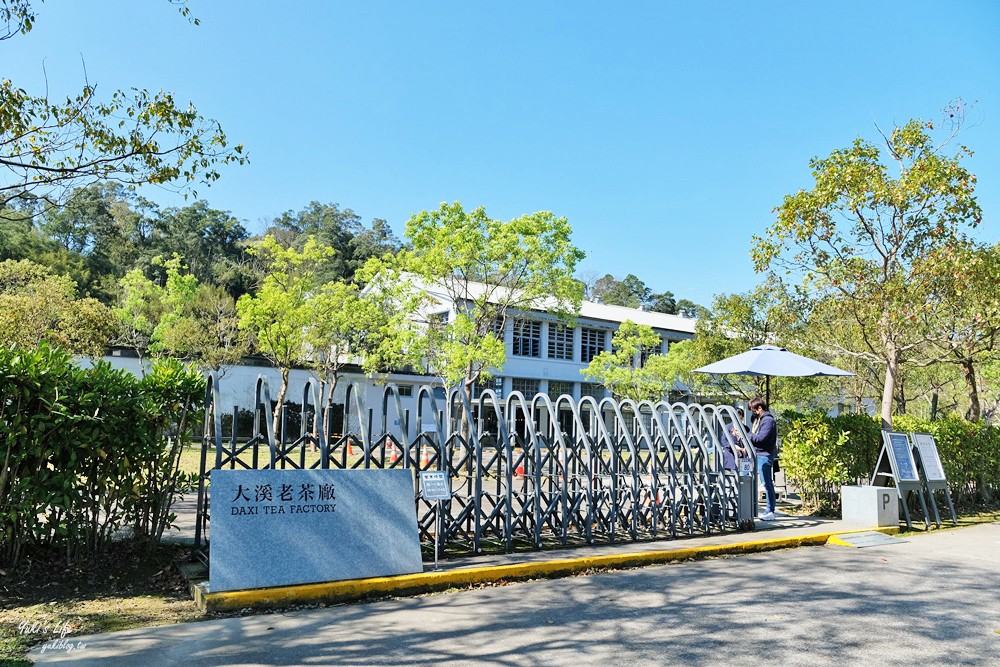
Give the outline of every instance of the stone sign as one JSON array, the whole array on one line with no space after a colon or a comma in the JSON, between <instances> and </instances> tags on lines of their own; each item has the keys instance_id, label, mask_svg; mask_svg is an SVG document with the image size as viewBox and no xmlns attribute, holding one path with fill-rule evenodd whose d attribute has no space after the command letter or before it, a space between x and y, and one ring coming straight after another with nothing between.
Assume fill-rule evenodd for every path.
<instances>
[{"instance_id":1,"label":"stone sign","mask_svg":"<svg viewBox=\"0 0 1000 667\"><path fill-rule=\"evenodd\" d=\"M417 527L412 472L404 469L394 470L212 470L211 475L211 516L209 587L214 592L414 573L423 571Z\"/></svg>"}]
</instances>

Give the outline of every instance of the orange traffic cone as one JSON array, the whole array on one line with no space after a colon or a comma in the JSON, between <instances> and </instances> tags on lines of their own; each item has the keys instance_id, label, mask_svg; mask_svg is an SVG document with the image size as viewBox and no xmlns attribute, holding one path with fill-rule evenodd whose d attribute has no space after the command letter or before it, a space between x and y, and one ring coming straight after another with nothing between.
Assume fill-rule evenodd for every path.
<instances>
[{"instance_id":1,"label":"orange traffic cone","mask_svg":"<svg viewBox=\"0 0 1000 667\"><path fill-rule=\"evenodd\" d=\"M388 443L390 458L390 463L395 463L399 460L400 456L400 452L396 445L394 441L390 439Z\"/></svg>"},{"instance_id":2,"label":"orange traffic cone","mask_svg":"<svg viewBox=\"0 0 1000 667\"><path fill-rule=\"evenodd\" d=\"M353 449L352 442L349 438L347 441L346 454L348 456L353 456L354 454Z\"/></svg>"},{"instance_id":3,"label":"orange traffic cone","mask_svg":"<svg viewBox=\"0 0 1000 667\"><path fill-rule=\"evenodd\" d=\"M514 473L514 478L523 478L525 471L524 463L523 454L522 450L515 450L515 458L517 461Z\"/></svg>"},{"instance_id":4,"label":"orange traffic cone","mask_svg":"<svg viewBox=\"0 0 1000 667\"><path fill-rule=\"evenodd\" d=\"M426 444L422 446L421 450L420 467L425 468L429 466L431 457L430 450L429 446Z\"/></svg>"}]
</instances>

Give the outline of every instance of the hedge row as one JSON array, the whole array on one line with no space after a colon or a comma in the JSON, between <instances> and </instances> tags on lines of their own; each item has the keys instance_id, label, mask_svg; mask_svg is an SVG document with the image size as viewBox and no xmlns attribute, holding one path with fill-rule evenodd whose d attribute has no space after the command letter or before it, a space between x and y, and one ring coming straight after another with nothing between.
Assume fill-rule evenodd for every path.
<instances>
[{"instance_id":1,"label":"hedge row","mask_svg":"<svg viewBox=\"0 0 1000 667\"><path fill-rule=\"evenodd\" d=\"M102 362L89 369L79 368L68 354L45 344L36 350L0 348L0 560L12 565L27 556L62 554L68 561L101 552L111 540L128 535L148 544L158 541L175 517L169 511L176 493L190 480L178 470L181 442L186 434L190 410L203 402L205 380L175 360L157 360L142 380Z\"/></svg>"},{"instance_id":2,"label":"hedge row","mask_svg":"<svg viewBox=\"0 0 1000 667\"><path fill-rule=\"evenodd\" d=\"M843 484L867 484L872 476L882 444L880 423L874 418L863 415L843 415L832 418L820 415L785 413L778 427L782 437L781 466L789 483L801 490L806 501L819 506L839 506L839 490ZM954 415L933 422L904 415L894 417L893 429L898 432L922 432L934 435L950 488L957 500L990 500L1000 489L1000 429L982 423L970 422Z\"/></svg>"}]
</instances>

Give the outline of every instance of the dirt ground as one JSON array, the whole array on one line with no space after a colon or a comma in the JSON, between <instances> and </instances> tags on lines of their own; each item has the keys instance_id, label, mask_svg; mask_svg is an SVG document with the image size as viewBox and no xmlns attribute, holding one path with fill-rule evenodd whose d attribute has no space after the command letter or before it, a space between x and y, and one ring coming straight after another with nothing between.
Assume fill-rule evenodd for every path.
<instances>
[{"instance_id":1,"label":"dirt ground","mask_svg":"<svg viewBox=\"0 0 1000 667\"><path fill-rule=\"evenodd\" d=\"M175 565L191 557L189 549L167 544L150 553L141 553L120 545L100 560L68 566L58 561L24 563L12 570L0 572L0 665L29 665L23 656L31 645L67 636L197 620L210 617L197 610L189 594L187 584Z\"/></svg>"}]
</instances>

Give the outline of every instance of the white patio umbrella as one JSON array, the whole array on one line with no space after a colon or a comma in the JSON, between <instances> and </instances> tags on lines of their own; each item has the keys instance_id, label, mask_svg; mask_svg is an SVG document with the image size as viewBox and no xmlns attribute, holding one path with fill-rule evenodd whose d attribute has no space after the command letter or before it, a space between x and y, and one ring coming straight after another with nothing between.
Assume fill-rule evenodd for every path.
<instances>
[{"instance_id":1,"label":"white patio umbrella","mask_svg":"<svg viewBox=\"0 0 1000 667\"><path fill-rule=\"evenodd\" d=\"M766 400L770 406L769 393L770 377L777 376L811 377L816 376L853 376L852 372L846 371L788 351L787 349L769 345L760 345L752 348L748 351L719 361L694 370L694 372L713 374L733 374L759 376L765 376Z\"/></svg>"}]
</instances>

